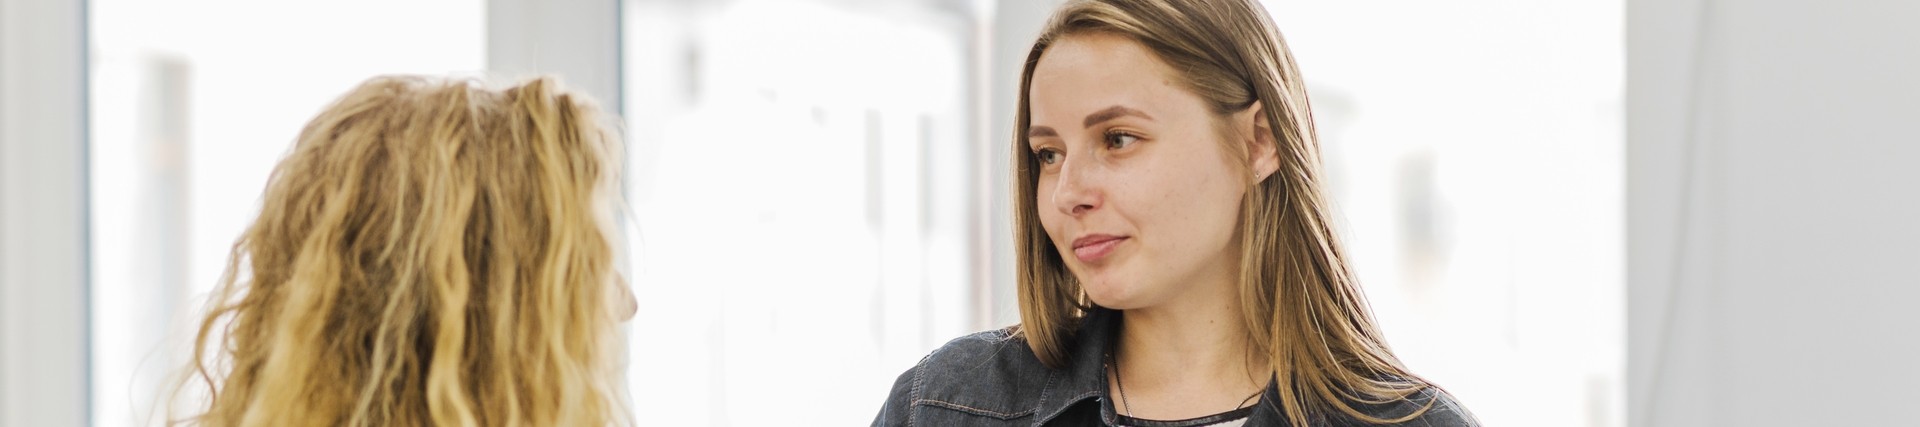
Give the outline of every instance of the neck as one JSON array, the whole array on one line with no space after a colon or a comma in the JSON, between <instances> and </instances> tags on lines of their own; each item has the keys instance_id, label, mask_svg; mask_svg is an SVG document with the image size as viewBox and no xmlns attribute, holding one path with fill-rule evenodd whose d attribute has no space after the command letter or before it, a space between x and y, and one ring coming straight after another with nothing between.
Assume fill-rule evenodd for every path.
<instances>
[{"instance_id":1,"label":"neck","mask_svg":"<svg viewBox=\"0 0 1920 427\"><path fill-rule=\"evenodd\" d=\"M1251 351L1241 313L1241 305L1230 280L1222 280L1217 283L1200 284L1182 298L1151 307L1124 310L1122 326L1113 356L1121 381L1110 381L1117 408L1136 417L1154 419L1183 419L1204 416L1236 409L1250 396L1263 389L1271 375L1268 363Z\"/></svg>"}]
</instances>

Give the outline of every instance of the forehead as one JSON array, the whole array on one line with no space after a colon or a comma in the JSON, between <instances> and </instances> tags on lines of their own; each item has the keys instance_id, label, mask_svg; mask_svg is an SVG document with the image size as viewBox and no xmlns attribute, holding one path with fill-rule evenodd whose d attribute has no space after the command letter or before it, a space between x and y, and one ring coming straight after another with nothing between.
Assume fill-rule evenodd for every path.
<instances>
[{"instance_id":1,"label":"forehead","mask_svg":"<svg viewBox=\"0 0 1920 427\"><path fill-rule=\"evenodd\" d=\"M1161 108L1169 104L1170 98L1192 97L1176 85L1171 68L1139 43L1123 36L1107 33L1089 33L1065 36L1059 39L1043 53L1034 69L1028 98L1033 125L1066 126L1068 121L1076 121L1071 126L1077 128L1080 116L1115 105L1123 105L1142 110Z\"/></svg>"}]
</instances>

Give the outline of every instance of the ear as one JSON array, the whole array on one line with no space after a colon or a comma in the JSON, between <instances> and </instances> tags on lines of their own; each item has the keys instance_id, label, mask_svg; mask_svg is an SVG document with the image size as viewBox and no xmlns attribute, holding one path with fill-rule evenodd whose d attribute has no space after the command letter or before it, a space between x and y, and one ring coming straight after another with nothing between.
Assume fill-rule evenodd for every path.
<instances>
[{"instance_id":1,"label":"ear","mask_svg":"<svg viewBox=\"0 0 1920 427\"><path fill-rule=\"evenodd\" d=\"M1251 173L1250 182L1256 184L1271 176L1278 170L1280 162L1277 143L1275 136L1262 102L1256 100L1252 105L1238 113L1235 121L1244 136L1243 140L1248 150L1249 172Z\"/></svg>"}]
</instances>

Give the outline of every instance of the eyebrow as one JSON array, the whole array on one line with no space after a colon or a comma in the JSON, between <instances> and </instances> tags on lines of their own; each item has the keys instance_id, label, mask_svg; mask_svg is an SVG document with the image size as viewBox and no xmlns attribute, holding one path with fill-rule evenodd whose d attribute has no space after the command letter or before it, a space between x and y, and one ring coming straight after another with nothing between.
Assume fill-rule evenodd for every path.
<instances>
[{"instance_id":1,"label":"eyebrow","mask_svg":"<svg viewBox=\"0 0 1920 427\"><path fill-rule=\"evenodd\" d=\"M1084 120L1083 127L1090 128L1099 123L1125 116L1135 116L1152 121L1152 117L1138 110L1133 109L1118 105L1114 105L1105 109L1098 111L1087 116Z\"/></svg>"},{"instance_id":2,"label":"eyebrow","mask_svg":"<svg viewBox=\"0 0 1920 427\"><path fill-rule=\"evenodd\" d=\"M1149 120L1153 118L1141 111L1121 106L1115 105L1088 115L1083 122L1083 127L1090 128L1097 124L1125 116L1135 116ZM1029 129L1028 137L1032 138L1043 137L1057 137L1058 133L1053 128L1046 126L1034 126Z\"/></svg>"}]
</instances>

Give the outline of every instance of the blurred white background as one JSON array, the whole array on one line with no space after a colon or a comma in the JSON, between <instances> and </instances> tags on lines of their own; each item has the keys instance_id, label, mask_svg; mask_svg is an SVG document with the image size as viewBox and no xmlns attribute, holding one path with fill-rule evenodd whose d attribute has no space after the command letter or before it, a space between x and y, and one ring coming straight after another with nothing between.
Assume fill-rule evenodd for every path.
<instances>
[{"instance_id":1,"label":"blurred white background","mask_svg":"<svg viewBox=\"0 0 1920 427\"><path fill-rule=\"evenodd\" d=\"M951 337L1014 323L1006 199L1007 140L1018 63L1054 1L626 0L619 5L620 98L601 101L624 111L628 124L633 284L642 306L630 329L630 385L637 412L662 425L864 424L873 417L894 377ZM1625 426L1623 71L1624 8L1619 0L1576 2L1266 1L1309 81L1337 202L1361 278L1393 346L1413 368L1454 392L1489 425ZM221 272L229 245L253 216L268 173L305 121L336 96L367 77L388 73L482 75L488 67L489 2L481 0L373 1L92 0L89 4L92 41L92 414L94 425L149 425L160 381L181 363L183 328Z\"/></svg>"}]
</instances>

